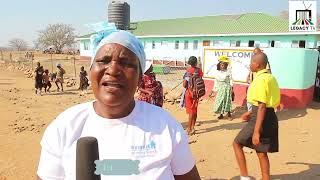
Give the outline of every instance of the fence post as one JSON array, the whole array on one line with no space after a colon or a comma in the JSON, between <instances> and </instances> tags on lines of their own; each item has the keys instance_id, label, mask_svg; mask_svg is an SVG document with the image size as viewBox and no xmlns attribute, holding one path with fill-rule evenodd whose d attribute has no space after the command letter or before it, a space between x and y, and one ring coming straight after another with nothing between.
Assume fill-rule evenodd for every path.
<instances>
[{"instance_id":1,"label":"fence post","mask_svg":"<svg viewBox=\"0 0 320 180\"><path fill-rule=\"evenodd\" d=\"M33 72L33 64L34 58L31 59L31 64L32 70Z\"/></svg>"},{"instance_id":2,"label":"fence post","mask_svg":"<svg viewBox=\"0 0 320 180\"><path fill-rule=\"evenodd\" d=\"M52 68L51 69L51 73L53 73L53 65L52 52L50 52L51 58L51 62Z\"/></svg>"},{"instance_id":3,"label":"fence post","mask_svg":"<svg viewBox=\"0 0 320 180\"><path fill-rule=\"evenodd\" d=\"M1 50L1 60L3 61L4 60L3 56L3 52Z\"/></svg>"},{"instance_id":4,"label":"fence post","mask_svg":"<svg viewBox=\"0 0 320 180\"><path fill-rule=\"evenodd\" d=\"M75 54L73 58L74 62L74 76L76 79L76 71L75 58Z\"/></svg>"}]
</instances>

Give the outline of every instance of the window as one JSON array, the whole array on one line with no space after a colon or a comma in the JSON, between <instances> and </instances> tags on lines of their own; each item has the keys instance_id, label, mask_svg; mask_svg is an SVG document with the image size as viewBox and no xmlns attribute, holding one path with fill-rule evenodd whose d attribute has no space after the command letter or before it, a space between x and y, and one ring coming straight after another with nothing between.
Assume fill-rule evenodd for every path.
<instances>
[{"instance_id":1,"label":"window","mask_svg":"<svg viewBox=\"0 0 320 180\"><path fill-rule=\"evenodd\" d=\"M210 40L204 40L203 42L203 46L210 46Z\"/></svg>"},{"instance_id":2,"label":"window","mask_svg":"<svg viewBox=\"0 0 320 180\"><path fill-rule=\"evenodd\" d=\"M225 41L221 41L217 40L219 41L213 41L213 46L218 47L219 47L223 46L224 42Z\"/></svg>"},{"instance_id":3,"label":"window","mask_svg":"<svg viewBox=\"0 0 320 180\"><path fill-rule=\"evenodd\" d=\"M152 41L152 49L156 49L155 48L156 44L155 46L155 41Z\"/></svg>"},{"instance_id":4,"label":"window","mask_svg":"<svg viewBox=\"0 0 320 180\"><path fill-rule=\"evenodd\" d=\"M254 43L254 47L257 48L261 47L260 46L260 41L255 41Z\"/></svg>"},{"instance_id":5,"label":"window","mask_svg":"<svg viewBox=\"0 0 320 180\"><path fill-rule=\"evenodd\" d=\"M275 41L273 40L269 40L269 47L275 47Z\"/></svg>"},{"instance_id":6,"label":"window","mask_svg":"<svg viewBox=\"0 0 320 180\"><path fill-rule=\"evenodd\" d=\"M291 47L294 48L298 48L299 46L299 41L292 41Z\"/></svg>"},{"instance_id":7,"label":"window","mask_svg":"<svg viewBox=\"0 0 320 180\"><path fill-rule=\"evenodd\" d=\"M255 42L253 40L249 40L248 45L248 47L254 47Z\"/></svg>"},{"instance_id":8,"label":"window","mask_svg":"<svg viewBox=\"0 0 320 180\"><path fill-rule=\"evenodd\" d=\"M232 40L230 42L230 47L236 47L236 41Z\"/></svg>"},{"instance_id":9,"label":"window","mask_svg":"<svg viewBox=\"0 0 320 180\"><path fill-rule=\"evenodd\" d=\"M168 45L168 41L161 41L161 46L167 46Z\"/></svg>"},{"instance_id":10,"label":"window","mask_svg":"<svg viewBox=\"0 0 320 180\"><path fill-rule=\"evenodd\" d=\"M193 48L194 50L198 49L198 40L194 40L193 43Z\"/></svg>"},{"instance_id":11,"label":"window","mask_svg":"<svg viewBox=\"0 0 320 180\"><path fill-rule=\"evenodd\" d=\"M83 44L84 49L83 47L84 50L89 50L90 49L90 45L89 41L84 41Z\"/></svg>"},{"instance_id":12,"label":"window","mask_svg":"<svg viewBox=\"0 0 320 180\"><path fill-rule=\"evenodd\" d=\"M175 49L179 49L179 41L175 41Z\"/></svg>"},{"instance_id":13,"label":"window","mask_svg":"<svg viewBox=\"0 0 320 180\"><path fill-rule=\"evenodd\" d=\"M189 41L188 43L188 41L184 41L184 49L187 50L188 48Z\"/></svg>"},{"instance_id":14,"label":"window","mask_svg":"<svg viewBox=\"0 0 320 180\"><path fill-rule=\"evenodd\" d=\"M239 41L231 40L230 43L230 47L240 47L241 42Z\"/></svg>"},{"instance_id":15,"label":"window","mask_svg":"<svg viewBox=\"0 0 320 180\"><path fill-rule=\"evenodd\" d=\"M279 48L281 47L281 42L279 41L275 41L274 47Z\"/></svg>"},{"instance_id":16,"label":"window","mask_svg":"<svg viewBox=\"0 0 320 180\"><path fill-rule=\"evenodd\" d=\"M291 46L293 48L305 48L305 41L303 40L299 41L297 40L293 40Z\"/></svg>"},{"instance_id":17,"label":"window","mask_svg":"<svg viewBox=\"0 0 320 180\"><path fill-rule=\"evenodd\" d=\"M237 41L236 42L236 47L240 47L241 41L239 40Z\"/></svg>"},{"instance_id":18,"label":"window","mask_svg":"<svg viewBox=\"0 0 320 180\"><path fill-rule=\"evenodd\" d=\"M300 40L302 41L299 41L299 48L305 48L306 42L304 40Z\"/></svg>"}]
</instances>

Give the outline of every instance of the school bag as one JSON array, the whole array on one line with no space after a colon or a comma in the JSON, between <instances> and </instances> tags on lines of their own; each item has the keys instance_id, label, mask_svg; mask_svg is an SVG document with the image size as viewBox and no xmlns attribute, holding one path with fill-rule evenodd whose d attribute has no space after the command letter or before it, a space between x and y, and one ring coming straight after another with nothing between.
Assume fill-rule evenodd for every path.
<instances>
[{"instance_id":1,"label":"school bag","mask_svg":"<svg viewBox=\"0 0 320 180\"><path fill-rule=\"evenodd\" d=\"M203 96L204 96L206 91L205 90L205 85L204 81L200 75L199 74L199 69L196 69L195 72L189 75L189 79L188 88L191 90L192 94L192 98L195 99L199 99Z\"/></svg>"}]
</instances>

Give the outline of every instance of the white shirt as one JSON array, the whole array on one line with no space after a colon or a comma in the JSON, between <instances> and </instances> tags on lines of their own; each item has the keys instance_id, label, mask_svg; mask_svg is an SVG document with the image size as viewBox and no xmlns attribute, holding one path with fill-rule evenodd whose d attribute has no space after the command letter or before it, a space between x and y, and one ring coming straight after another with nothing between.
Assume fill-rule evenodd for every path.
<instances>
[{"instance_id":1,"label":"white shirt","mask_svg":"<svg viewBox=\"0 0 320 180\"><path fill-rule=\"evenodd\" d=\"M229 69L222 71L218 71L218 72L215 77L214 81L214 85L213 90L214 92L218 91L218 88L221 83L228 83L232 86L233 86L232 77L231 69L227 68Z\"/></svg>"},{"instance_id":2,"label":"white shirt","mask_svg":"<svg viewBox=\"0 0 320 180\"><path fill-rule=\"evenodd\" d=\"M47 128L44 133L41 143L42 148L37 175L44 180L59 180L63 179L70 180L75 180L76 168L76 147L77 141L80 137L91 136L97 138L99 149L99 156L100 160L107 159L120 159L139 160L139 174L127 176L109 176L101 175L102 180L108 179L117 180L146 179L151 180L156 179L167 180L174 179L174 175L180 175L185 174L191 170L194 166L195 162L188 144L188 138L181 125L166 111L156 106L140 101L136 101L134 110L126 117L119 119L107 119L97 115L93 107L93 102L89 102L74 106L61 113Z\"/></svg>"}]
</instances>

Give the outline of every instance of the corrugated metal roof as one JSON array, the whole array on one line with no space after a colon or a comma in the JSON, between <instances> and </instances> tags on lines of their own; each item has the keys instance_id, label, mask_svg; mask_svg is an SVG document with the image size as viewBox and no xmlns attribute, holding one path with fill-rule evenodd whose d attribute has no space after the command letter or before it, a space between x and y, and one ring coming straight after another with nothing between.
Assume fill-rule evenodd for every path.
<instances>
[{"instance_id":1,"label":"corrugated metal roof","mask_svg":"<svg viewBox=\"0 0 320 180\"><path fill-rule=\"evenodd\" d=\"M198 17L186 18L170 19L143 21L134 23L135 30L130 30L134 35L139 36L150 36L173 35L185 35L208 34L237 34L260 33L289 33L289 21L280 17L272 16L262 13L246 13L248 14L232 15L226 15L210 16ZM80 38L88 38L93 34L90 34L79 37Z\"/></svg>"},{"instance_id":2,"label":"corrugated metal roof","mask_svg":"<svg viewBox=\"0 0 320 180\"><path fill-rule=\"evenodd\" d=\"M212 16L198 17L175 19L162 20L144 21L137 23L137 29L130 31L134 34L138 36L161 35L179 35L202 34L224 34L247 33L271 33L288 32L289 25L287 20L283 19L279 17L270 16L262 13L248 13L250 14L236 15L230 15Z\"/></svg>"}]
</instances>

